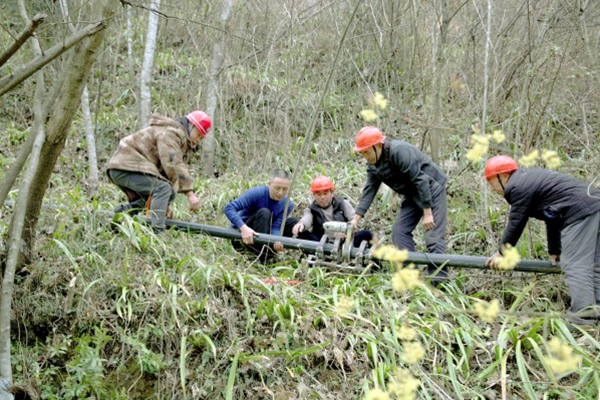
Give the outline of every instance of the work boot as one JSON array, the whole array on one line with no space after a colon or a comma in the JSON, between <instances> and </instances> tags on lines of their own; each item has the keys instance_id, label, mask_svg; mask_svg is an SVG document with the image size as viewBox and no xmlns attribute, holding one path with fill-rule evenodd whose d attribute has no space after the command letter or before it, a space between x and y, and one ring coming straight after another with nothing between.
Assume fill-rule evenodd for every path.
<instances>
[{"instance_id":1,"label":"work boot","mask_svg":"<svg viewBox=\"0 0 600 400\"><path fill-rule=\"evenodd\" d=\"M130 202L118 205L113 210L114 214L123 213L127 213L131 215L136 215L144 209L146 204L145 200L140 198L140 199Z\"/></svg>"}]
</instances>

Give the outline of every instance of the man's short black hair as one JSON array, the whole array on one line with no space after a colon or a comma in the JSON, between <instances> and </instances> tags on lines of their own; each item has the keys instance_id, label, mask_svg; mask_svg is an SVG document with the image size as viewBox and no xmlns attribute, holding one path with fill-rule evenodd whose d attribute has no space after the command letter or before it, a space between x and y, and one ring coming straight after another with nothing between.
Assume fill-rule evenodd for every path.
<instances>
[{"instance_id":1,"label":"man's short black hair","mask_svg":"<svg viewBox=\"0 0 600 400\"><path fill-rule=\"evenodd\" d=\"M288 171L281 169L274 169L271 175L271 179L273 179L277 178L290 180L291 179L291 175Z\"/></svg>"}]
</instances>

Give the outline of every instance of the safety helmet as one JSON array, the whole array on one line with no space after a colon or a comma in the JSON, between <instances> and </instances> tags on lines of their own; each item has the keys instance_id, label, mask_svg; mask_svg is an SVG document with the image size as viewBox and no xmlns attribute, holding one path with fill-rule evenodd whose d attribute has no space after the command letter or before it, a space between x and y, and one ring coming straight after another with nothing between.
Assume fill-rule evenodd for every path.
<instances>
[{"instance_id":1,"label":"safety helmet","mask_svg":"<svg viewBox=\"0 0 600 400\"><path fill-rule=\"evenodd\" d=\"M355 140L356 144L353 149L356 153L364 150L374 145L379 143L383 143L385 138L382 133L377 127L371 126L366 126L361 129L358 133Z\"/></svg>"},{"instance_id":2,"label":"safety helmet","mask_svg":"<svg viewBox=\"0 0 600 400\"><path fill-rule=\"evenodd\" d=\"M314 178L311 184L311 191L312 193L319 192L332 189L331 190L335 189L335 187L333 183L328 177L322 176L317 176L319 177Z\"/></svg>"},{"instance_id":3,"label":"safety helmet","mask_svg":"<svg viewBox=\"0 0 600 400\"><path fill-rule=\"evenodd\" d=\"M485 176L488 181L497 175L504 173L511 173L517 170L519 167L516 161L512 158L508 156L504 155L499 155L491 158L486 162L485 171Z\"/></svg>"},{"instance_id":4,"label":"safety helmet","mask_svg":"<svg viewBox=\"0 0 600 400\"><path fill-rule=\"evenodd\" d=\"M211 120L208 115L204 111L196 110L187 115L186 114L186 118L199 130L203 137L205 137L212 124Z\"/></svg>"}]
</instances>

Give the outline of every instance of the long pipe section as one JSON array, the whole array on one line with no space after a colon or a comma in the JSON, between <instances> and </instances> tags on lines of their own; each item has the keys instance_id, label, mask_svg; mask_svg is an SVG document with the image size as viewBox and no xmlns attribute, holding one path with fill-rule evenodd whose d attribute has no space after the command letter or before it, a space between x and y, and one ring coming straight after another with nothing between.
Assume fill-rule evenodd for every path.
<instances>
[{"instance_id":1,"label":"long pipe section","mask_svg":"<svg viewBox=\"0 0 600 400\"><path fill-rule=\"evenodd\" d=\"M490 269L485 264L487 257L444 254L409 252L407 262L417 264L437 267L443 265L454 267L482 269ZM324 254L330 254L334 252L334 245L330 243L322 245L318 242L286 237L262 234L254 238L254 243L260 245L269 245L280 241L285 248L300 250L306 253L315 254L322 250ZM235 229L174 220L166 220L166 227L193 233L207 234L227 239L241 239L241 232ZM530 272L552 274L562 273L559 266L553 266L549 261L529 260L523 260L512 270L519 272ZM350 252L350 258L356 258L361 256L358 248L353 247ZM373 258L368 248L363 256L367 258Z\"/></svg>"}]
</instances>

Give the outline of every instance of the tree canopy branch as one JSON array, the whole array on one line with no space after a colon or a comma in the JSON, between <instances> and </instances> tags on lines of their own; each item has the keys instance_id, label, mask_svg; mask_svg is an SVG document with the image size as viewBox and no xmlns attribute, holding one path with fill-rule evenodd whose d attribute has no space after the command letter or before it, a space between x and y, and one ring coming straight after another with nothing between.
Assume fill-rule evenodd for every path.
<instances>
[{"instance_id":1,"label":"tree canopy branch","mask_svg":"<svg viewBox=\"0 0 600 400\"><path fill-rule=\"evenodd\" d=\"M83 29L70 36L63 41L55 45L49 49L42 55L35 58L19 70L12 74L0 79L0 97L15 87L28 78L38 70L80 42L86 37L94 35L105 28L104 22L98 22Z\"/></svg>"},{"instance_id":2,"label":"tree canopy branch","mask_svg":"<svg viewBox=\"0 0 600 400\"><path fill-rule=\"evenodd\" d=\"M7 62L20 48L27 40L28 38L32 36L38 27L44 20L48 16L44 14L36 14L33 18L27 25L21 33L16 37L14 42L5 52L0 55L0 67Z\"/></svg>"}]
</instances>

